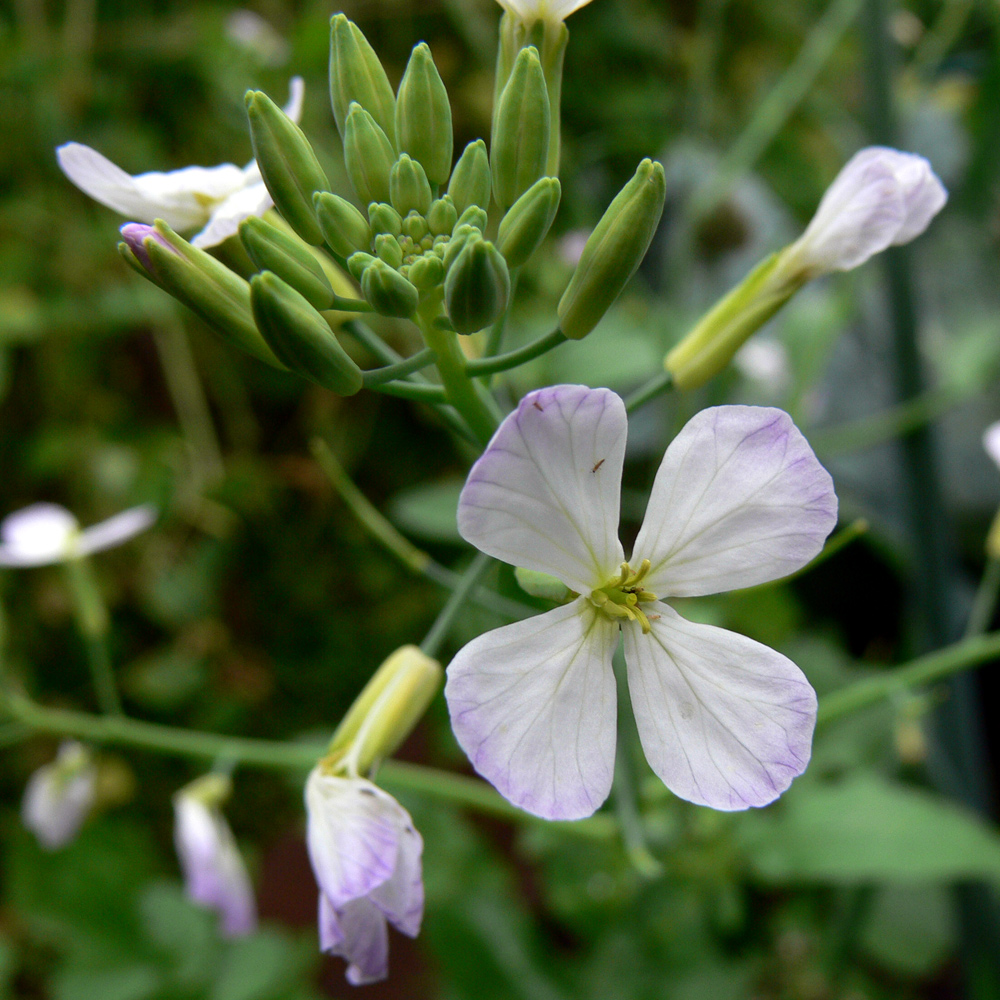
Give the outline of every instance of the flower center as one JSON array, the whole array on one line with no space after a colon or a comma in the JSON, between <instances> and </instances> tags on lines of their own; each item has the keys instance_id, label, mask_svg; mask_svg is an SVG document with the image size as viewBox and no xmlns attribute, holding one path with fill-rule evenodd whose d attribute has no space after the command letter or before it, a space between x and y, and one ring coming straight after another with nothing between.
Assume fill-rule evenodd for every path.
<instances>
[{"instance_id":1,"label":"flower center","mask_svg":"<svg viewBox=\"0 0 1000 1000\"><path fill-rule=\"evenodd\" d=\"M609 618L625 619L639 622L643 633L650 633L651 627L648 618L639 605L643 602L656 601L658 596L642 588L641 583L651 568L650 560L644 559L637 571L633 571L627 562L622 562L619 574L607 581L603 586L592 591L589 598L594 605Z\"/></svg>"}]
</instances>

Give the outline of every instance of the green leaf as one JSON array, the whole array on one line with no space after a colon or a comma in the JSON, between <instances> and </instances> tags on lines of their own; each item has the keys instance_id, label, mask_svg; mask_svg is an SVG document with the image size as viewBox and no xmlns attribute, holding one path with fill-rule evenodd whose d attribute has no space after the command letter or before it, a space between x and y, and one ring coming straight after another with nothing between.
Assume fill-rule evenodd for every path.
<instances>
[{"instance_id":1,"label":"green leaf","mask_svg":"<svg viewBox=\"0 0 1000 1000\"><path fill-rule=\"evenodd\" d=\"M56 976L53 988L53 1000L146 1000L157 992L161 984L160 974L154 969L144 965L135 965L123 968L97 971L89 971L70 969Z\"/></svg>"},{"instance_id":2,"label":"green leaf","mask_svg":"<svg viewBox=\"0 0 1000 1000\"><path fill-rule=\"evenodd\" d=\"M191 903L185 896L180 886L174 883L160 882L148 886L138 905L146 934L160 952L165 953L175 964L174 973L180 982L203 984L210 981L217 956L218 940L215 928L217 918L214 914Z\"/></svg>"},{"instance_id":3,"label":"green leaf","mask_svg":"<svg viewBox=\"0 0 1000 1000\"><path fill-rule=\"evenodd\" d=\"M252 936L233 941L221 964L220 973L209 995L210 1000L269 1000L286 995L287 991L301 979L303 969L308 966L312 949L307 953L288 937L271 931L263 931Z\"/></svg>"},{"instance_id":4,"label":"green leaf","mask_svg":"<svg viewBox=\"0 0 1000 1000\"><path fill-rule=\"evenodd\" d=\"M456 514L459 494L464 484L464 479L450 477L433 483L420 485L400 492L389 502L389 515L401 530L420 538L438 542L461 543L461 537L458 532Z\"/></svg>"},{"instance_id":5,"label":"green leaf","mask_svg":"<svg viewBox=\"0 0 1000 1000\"><path fill-rule=\"evenodd\" d=\"M887 970L900 975L924 978L934 972L946 959L955 945L954 909L947 889L941 886L888 886L879 891L866 922L862 942L864 951Z\"/></svg>"}]
</instances>

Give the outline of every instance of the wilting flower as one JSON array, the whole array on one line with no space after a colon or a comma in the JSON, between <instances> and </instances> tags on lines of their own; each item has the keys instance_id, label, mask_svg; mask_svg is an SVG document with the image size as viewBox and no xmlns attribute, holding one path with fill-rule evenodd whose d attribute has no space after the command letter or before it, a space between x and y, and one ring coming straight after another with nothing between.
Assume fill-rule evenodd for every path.
<instances>
[{"instance_id":1,"label":"wilting flower","mask_svg":"<svg viewBox=\"0 0 1000 1000\"><path fill-rule=\"evenodd\" d=\"M884 147L868 147L855 154L842 169L823 197L814 217L801 237L784 252L787 266L794 264L811 275L853 269L888 247L908 243L922 233L947 201L947 193L926 159L918 155Z\"/></svg>"},{"instance_id":2,"label":"wilting flower","mask_svg":"<svg viewBox=\"0 0 1000 1000\"><path fill-rule=\"evenodd\" d=\"M559 23L563 21L577 10L588 4L591 0L498 0L503 8L514 17L527 24L540 20Z\"/></svg>"},{"instance_id":3,"label":"wilting flower","mask_svg":"<svg viewBox=\"0 0 1000 1000\"><path fill-rule=\"evenodd\" d=\"M424 903L421 858L423 843L406 810L395 799L364 778L342 777L324 772L322 762L313 769L306 784L305 797L308 816L307 845L319 888L319 925L321 950L347 959L346 979L354 986L381 980L387 975L388 959L387 921L408 936L415 937L419 931Z\"/></svg>"},{"instance_id":4,"label":"wilting flower","mask_svg":"<svg viewBox=\"0 0 1000 1000\"><path fill-rule=\"evenodd\" d=\"M629 564L617 535L627 420L622 400L609 390L563 385L529 393L503 423L470 474L459 501L458 522L463 538L497 559L555 576L579 596L553 611L485 633L464 647L450 663L445 691L455 735L475 766L509 801L548 819L576 819L592 814L607 797L612 783L616 732L616 694L612 663L621 627L631 700L642 745L653 771L681 798L727 811L763 805L775 799L809 763L817 697L801 671L785 656L740 634L685 620L660 598L700 596L775 580L800 568L819 552L837 517L832 481L786 413L772 408L725 406L704 410L691 419L665 452Z\"/></svg>"},{"instance_id":5,"label":"wilting flower","mask_svg":"<svg viewBox=\"0 0 1000 1000\"><path fill-rule=\"evenodd\" d=\"M52 503L37 503L7 516L0 524L0 566L29 567L57 563L117 546L150 527L156 517L156 509L148 504L129 509L82 531L76 518L65 508Z\"/></svg>"},{"instance_id":6,"label":"wilting flower","mask_svg":"<svg viewBox=\"0 0 1000 1000\"><path fill-rule=\"evenodd\" d=\"M34 833L44 848L54 850L64 846L74 838L93 806L96 786L96 772L89 749L76 741L66 741L61 745L54 761L38 769L27 782L22 805L22 820L25 826Z\"/></svg>"},{"instance_id":7,"label":"wilting flower","mask_svg":"<svg viewBox=\"0 0 1000 1000\"><path fill-rule=\"evenodd\" d=\"M241 221L250 216L260 216L274 205L256 163L252 160L244 169L228 163L209 168L193 166L165 173L152 172L131 176L92 148L78 143L67 143L57 149L57 159L62 170L75 185L95 200L133 220L151 224L159 217L175 230L202 229L191 240L193 245L204 248L217 245L236 233ZM301 116L304 86L300 76L290 82L290 99L284 110L296 123Z\"/></svg>"},{"instance_id":8,"label":"wilting flower","mask_svg":"<svg viewBox=\"0 0 1000 1000\"><path fill-rule=\"evenodd\" d=\"M189 898L196 903L214 910L220 915L222 933L228 937L246 936L257 928L256 907L251 882L234 837L220 807L230 790L229 778L216 774L209 774L188 785L174 796L175 819L174 838Z\"/></svg>"}]
</instances>

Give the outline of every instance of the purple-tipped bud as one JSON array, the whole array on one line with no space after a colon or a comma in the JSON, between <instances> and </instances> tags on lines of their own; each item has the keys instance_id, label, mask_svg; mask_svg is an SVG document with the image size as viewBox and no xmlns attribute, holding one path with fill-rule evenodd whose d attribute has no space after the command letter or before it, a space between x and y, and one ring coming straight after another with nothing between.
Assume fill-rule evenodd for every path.
<instances>
[{"instance_id":1,"label":"purple-tipped bud","mask_svg":"<svg viewBox=\"0 0 1000 1000\"><path fill-rule=\"evenodd\" d=\"M145 247L144 242L147 237L153 237L164 247L172 252L177 253L176 249L169 243L167 239L152 226L146 224L133 222L120 227L120 233L124 242L130 249L136 258L151 275L156 273Z\"/></svg>"}]
</instances>

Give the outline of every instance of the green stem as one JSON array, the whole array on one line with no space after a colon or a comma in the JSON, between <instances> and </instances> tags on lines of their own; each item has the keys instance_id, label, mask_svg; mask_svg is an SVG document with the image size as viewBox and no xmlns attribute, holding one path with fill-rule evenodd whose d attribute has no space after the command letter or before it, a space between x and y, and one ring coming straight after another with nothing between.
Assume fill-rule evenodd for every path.
<instances>
[{"instance_id":1,"label":"green stem","mask_svg":"<svg viewBox=\"0 0 1000 1000\"><path fill-rule=\"evenodd\" d=\"M434 354L429 348L425 348L408 358L396 363L372 370L363 372L363 383L366 388L371 388L381 385L394 379L405 377L426 367L434 362Z\"/></svg>"},{"instance_id":2,"label":"green stem","mask_svg":"<svg viewBox=\"0 0 1000 1000\"><path fill-rule=\"evenodd\" d=\"M993 617L1000 594L1000 559L990 557L987 561L977 590L966 626L965 638L985 633Z\"/></svg>"},{"instance_id":3,"label":"green stem","mask_svg":"<svg viewBox=\"0 0 1000 1000\"><path fill-rule=\"evenodd\" d=\"M484 376L514 368L538 357L568 340L557 327L555 330L518 349L502 354L465 361L465 373L470 376Z\"/></svg>"},{"instance_id":4,"label":"green stem","mask_svg":"<svg viewBox=\"0 0 1000 1000\"><path fill-rule=\"evenodd\" d=\"M453 591L422 642L420 647L426 655L436 658L441 647L457 616L492 563L492 559L483 553L478 553L462 575L460 583Z\"/></svg>"},{"instance_id":5,"label":"green stem","mask_svg":"<svg viewBox=\"0 0 1000 1000\"><path fill-rule=\"evenodd\" d=\"M85 644L93 683L99 706L104 714L121 715L123 710L116 684L108 643L110 624L109 615L89 563L84 556L68 560L65 564L66 573L73 595L78 627Z\"/></svg>"},{"instance_id":6,"label":"green stem","mask_svg":"<svg viewBox=\"0 0 1000 1000\"><path fill-rule=\"evenodd\" d=\"M627 397L625 401L626 411L630 413L672 387L672 375L668 372L664 371L653 378Z\"/></svg>"},{"instance_id":7,"label":"green stem","mask_svg":"<svg viewBox=\"0 0 1000 1000\"><path fill-rule=\"evenodd\" d=\"M429 383L423 384L405 381L391 381L383 383L377 383L370 386L371 390L387 395L423 402L439 404L450 402L443 386Z\"/></svg>"},{"instance_id":8,"label":"green stem","mask_svg":"<svg viewBox=\"0 0 1000 1000\"><path fill-rule=\"evenodd\" d=\"M365 323L359 320L348 320L341 325L341 329L352 337L384 365L397 364L406 360L386 343Z\"/></svg>"},{"instance_id":9,"label":"green stem","mask_svg":"<svg viewBox=\"0 0 1000 1000\"><path fill-rule=\"evenodd\" d=\"M856 682L823 697L818 710L817 725L821 726L870 706L884 699L930 683L938 681L1000 656L1000 631L966 639L887 671L881 675Z\"/></svg>"}]
</instances>

